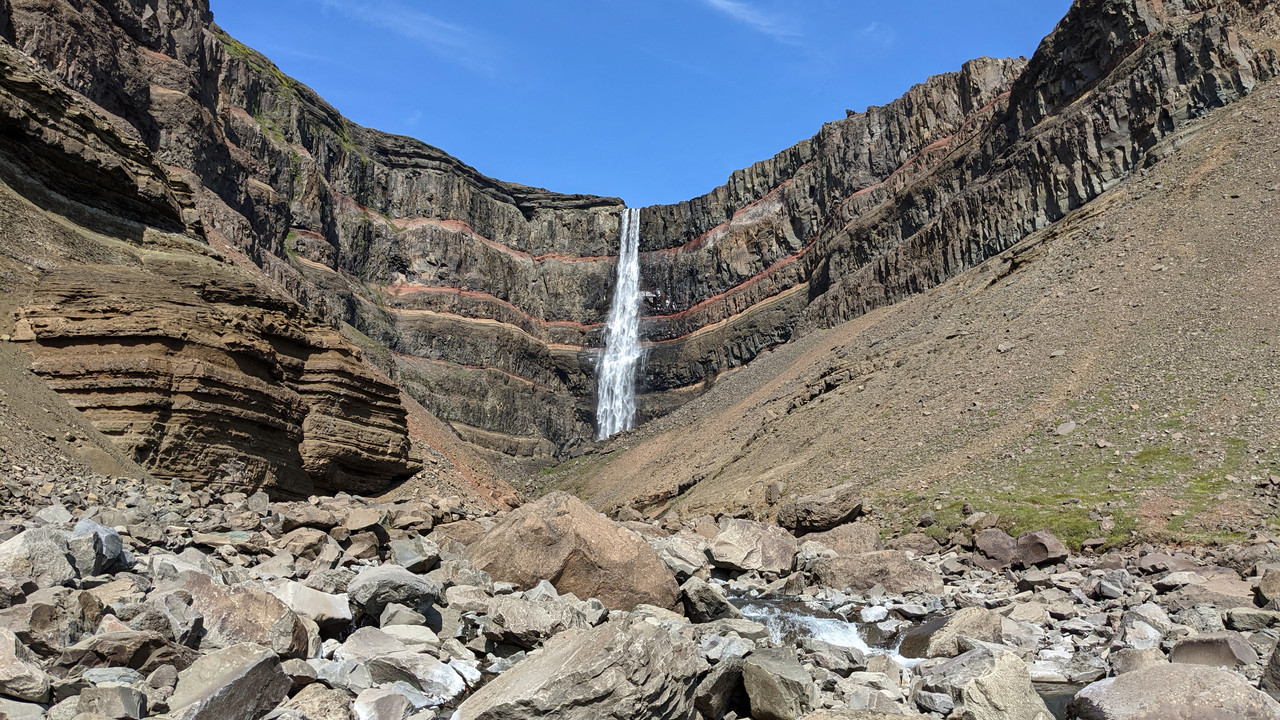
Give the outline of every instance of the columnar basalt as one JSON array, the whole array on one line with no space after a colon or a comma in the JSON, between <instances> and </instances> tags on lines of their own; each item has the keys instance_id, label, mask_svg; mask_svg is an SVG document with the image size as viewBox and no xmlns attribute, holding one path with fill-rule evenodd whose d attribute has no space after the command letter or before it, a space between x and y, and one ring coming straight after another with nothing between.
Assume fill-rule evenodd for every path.
<instances>
[{"instance_id":1,"label":"columnar basalt","mask_svg":"<svg viewBox=\"0 0 1280 720\"><path fill-rule=\"evenodd\" d=\"M428 408L473 442L519 456L570 452L595 436L596 359L611 295L622 203L617 199L558 194L490 179L434 147L355 126L313 93L214 25L205 0L158 0L141 10L120 0L70 5L37 0L11 0L0 8L0 26L16 44L109 114L191 188L193 209L214 247L242 255L299 301L335 325L343 321L392 351L385 369ZM894 103L827 124L816 136L733 175L725 185L691 201L642 210L641 283L648 296L640 330L647 347L636 418L641 422L694 397L708 380L805 330L838 323L942 282L1094 198L1147 161L1148 150L1204 113L1238 99L1278 71L1274 54L1250 38L1275 25L1275 7L1249 0L1079 0L1029 61L980 59L914 87Z\"/></svg>"}]
</instances>

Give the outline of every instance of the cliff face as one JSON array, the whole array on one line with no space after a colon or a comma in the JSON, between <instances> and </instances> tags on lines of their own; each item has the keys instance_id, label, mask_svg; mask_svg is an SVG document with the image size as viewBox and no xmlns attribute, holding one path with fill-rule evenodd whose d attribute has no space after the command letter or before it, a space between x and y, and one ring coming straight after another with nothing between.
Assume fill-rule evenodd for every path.
<instances>
[{"instance_id":1,"label":"cliff face","mask_svg":"<svg viewBox=\"0 0 1280 720\"><path fill-rule=\"evenodd\" d=\"M386 367L407 391L469 440L516 456L564 452L589 442L594 428L594 363L610 298L621 200L561 195L489 179L432 146L352 125L310 90L216 28L204 0L96 1L10 0L0 7L0 30L66 84L116 118L121 132L141 142L190 190L187 224L199 223L215 249L244 257L300 302L332 323L346 322L392 351ZM733 175L727 184L697 199L642 210L642 286L649 293L641 333L650 346L640 383L641 420L663 413L701 392L705 381L808 328L832 325L938 284L1089 201L1142 164L1154 144L1210 109L1232 102L1278 71L1275 56L1249 39L1274 23L1274 6L1252 0L1079 0L1030 61L981 59L919 85L892 104L828 124L814 137Z\"/></svg>"},{"instance_id":2,"label":"cliff face","mask_svg":"<svg viewBox=\"0 0 1280 720\"><path fill-rule=\"evenodd\" d=\"M6 43L0 42L0 305L15 315L12 340L28 348L35 371L152 474L222 486L226 491L262 487L279 496L303 496L316 492L376 492L416 471L397 388L359 360L360 351L253 273L225 262L205 244L190 187L158 162L146 147Z\"/></svg>"}]
</instances>

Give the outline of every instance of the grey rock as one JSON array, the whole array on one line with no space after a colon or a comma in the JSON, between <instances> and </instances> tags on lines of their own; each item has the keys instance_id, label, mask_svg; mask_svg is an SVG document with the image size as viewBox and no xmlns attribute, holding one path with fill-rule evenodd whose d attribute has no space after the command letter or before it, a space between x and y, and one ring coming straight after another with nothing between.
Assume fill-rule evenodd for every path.
<instances>
[{"instance_id":1,"label":"grey rock","mask_svg":"<svg viewBox=\"0 0 1280 720\"><path fill-rule=\"evenodd\" d=\"M779 527L742 519L729 518L722 521L719 532L712 541L708 550L712 563L718 567L741 571L757 571L784 574L791 571L799 546L792 536Z\"/></svg>"},{"instance_id":2,"label":"grey rock","mask_svg":"<svg viewBox=\"0 0 1280 720\"><path fill-rule=\"evenodd\" d=\"M453 668L429 655L410 652L400 652L382 655L370 659L367 664L371 680L376 684L404 682L427 697L421 705L435 707L449 702L466 691L466 684Z\"/></svg>"},{"instance_id":3,"label":"grey rock","mask_svg":"<svg viewBox=\"0 0 1280 720\"><path fill-rule=\"evenodd\" d=\"M369 688L361 692L351 704L357 720L402 720L408 715L412 708L412 703L406 695L390 689L378 688Z\"/></svg>"},{"instance_id":4,"label":"grey rock","mask_svg":"<svg viewBox=\"0 0 1280 720\"><path fill-rule=\"evenodd\" d=\"M1144 669L1154 665L1168 664L1168 660L1164 653L1158 648L1152 647L1143 649L1129 648L1124 648L1114 651L1109 658L1112 675L1119 675Z\"/></svg>"},{"instance_id":5,"label":"grey rock","mask_svg":"<svg viewBox=\"0 0 1280 720\"><path fill-rule=\"evenodd\" d=\"M1234 667L1256 664L1259 660L1257 653L1250 644L1240 633L1233 631L1218 632L1192 636L1178 641L1170 652L1169 659L1172 663Z\"/></svg>"},{"instance_id":6,"label":"grey rock","mask_svg":"<svg viewBox=\"0 0 1280 720\"><path fill-rule=\"evenodd\" d=\"M744 660L742 665L743 683L749 702L752 717L758 720L796 720L804 715L815 705L818 695L812 677L796 660L794 652L788 648L758 651Z\"/></svg>"},{"instance_id":7,"label":"grey rock","mask_svg":"<svg viewBox=\"0 0 1280 720\"><path fill-rule=\"evenodd\" d=\"M923 691L949 694L956 706L964 706L964 717L974 720L1053 720L1043 700L1034 691L1026 664L1015 654L999 646L979 644L966 652L931 669L921 685Z\"/></svg>"},{"instance_id":8,"label":"grey rock","mask_svg":"<svg viewBox=\"0 0 1280 720\"><path fill-rule=\"evenodd\" d=\"M852 482L802 497L781 506L778 515L778 524L799 536L809 533L826 531L852 521L866 513L860 487Z\"/></svg>"},{"instance_id":9,"label":"grey rock","mask_svg":"<svg viewBox=\"0 0 1280 720\"><path fill-rule=\"evenodd\" d=\"M496 641L509 643L528 649L533 649L552 636L567 629L588 627L585 618L573 608L562 603L547 601L533 601L511 596L501 596L492 599L489 605L489 612L483 627L485 635Z\"/></svg>"},{"instance_id":10,"label":"grey rock","mask_svg":"<svg viewBox=\"0 0 1280 720\"><path fill-rule=\"evenodd\" d=\"M1093 683L1081 690L1068 705L1069 716L1083 720L1160 720L1177 717L1181 720L1221 720L1225 718L1240 720L1271 720L1280 716L1280 703L1250 686L1245 679L1234 673L1205 667L1175 663L1152 666Z\"/></svg>"},{"instance_id":11,"label":"grey rock","mask_svg":"<svg viewBox=\"0 0 1280 720\"><path fill-rule=\"evenodd\" d=\"M351 601L361 608L366 615L378 617L387 604L397 603L419 611L439 601L444 593L440 584L428 578L412 574L405 568L393 565L383 565L378 567L367 568L360 572L347 588Z\"/></svg>"},{"instance_id":12,"label":"grey rock","mask_svg":"<svg viewBox=\"0 0 1280 720\"><path fill-rule=\"evenodd\" d=\"M741 612L729 602L718 588L697 577L692 577L681 586L682 599L686 615L695 623L704 623L727 618L742 618Z\"/></svg>"},{"instance_id":13,"label":"grey rock","mask_svg":"<svg viewBox=\"0 0 1280 720\"><path fill-rule=\"evenodd\" d=\"M32 528L24 531L0 544L0 569L17 577L31 577L41 588L61 585L77 577L75 568L72 564L66 539L56 530L49 528Z\"/></svg>"},{"instance_id":14,"label":"grey rock","mask_svg":"<svg viewBox=\"0 0 1280 720\"><path fill-rule=\"evenodd\" d=\"M292 684L276 654L260 646L242 643L203 656L179 674L177 685L169 701L172 720L256 720L278 705L286 696Z\"/></svg>"},{"instance_id":15,"label":"grey rock","mask_svg":"<svg viewBox=\"0 0 1280 720\"><path fill-rule=\"evenodd\" d=\"M139 720L147 716L148 704L146 695L140 691L131 687L120 685L89 687L80 693L77 708L79 713L91 713L115 720Z\"/></svg>"},{"instance_id":16,"label":"grey rock","mask_svg":"<svg viewBox=\"0 0 1280 720\"><path fill-rule=\"evenodd\" d=\"M455 720L520 720L555 717L559 720L594 720L605 717L639 720L682 720L693 714L695 690L699 679L709 668L691 641L661 626L643 620L619 619L589 630L570 630L556 636L537 654L528 657L468 697L458 708Z\"/></svg>"}]
</instances>

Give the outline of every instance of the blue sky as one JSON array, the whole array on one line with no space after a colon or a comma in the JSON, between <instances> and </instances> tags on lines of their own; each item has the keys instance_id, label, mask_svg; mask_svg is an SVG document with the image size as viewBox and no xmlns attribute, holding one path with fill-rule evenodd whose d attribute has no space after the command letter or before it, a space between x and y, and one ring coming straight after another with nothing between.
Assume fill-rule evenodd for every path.
<instances>
[{"instance_id":1,"label":"blue sky","mask_svg":"<svg viewBox=\"0 0 1280 720\"><path fill-rule=\"evenodd\" d=\"M853 110L885 104L931 74L952 71L974 56L1029 56L1070 6L1069 0L647 0L478 0L446 3L423 0L211 0L216 21L237 39L271 57L284 71L311 86L348 117L361 124L423 139L493 177L559 191L620 196L633 207L689 199L722 184L733 170L774 154Z\"/></svg>"}]
</instances>

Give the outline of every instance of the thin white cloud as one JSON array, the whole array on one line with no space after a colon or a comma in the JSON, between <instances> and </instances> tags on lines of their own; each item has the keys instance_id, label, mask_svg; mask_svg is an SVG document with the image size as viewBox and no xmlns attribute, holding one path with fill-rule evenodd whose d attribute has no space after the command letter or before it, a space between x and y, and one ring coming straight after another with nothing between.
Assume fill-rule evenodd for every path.
<instances>
[{"instance_id":1,"label":"thin white cloud","mask_svg":"<svg viewBox=\"0 0 1280 720\"><path fill-rule=\"evenodd\" d=\"M863 27L856 36L861 40L868 43L886 46L892 45L896 39L896 32L891 28L878 21L874 21Z\"/></svg>"},{"instance_id":2,"label":"thin white cloud","mask_svg":"<svg viewBox=\"0 0 1280 720\"><path fill-rule=\"evenodd\" d=\"M323 7L340 13L352 19L416 42L437 54L477 72L488 75L495 75L495 55L491 42L469 29L440 19L428 13L394 0L319 0Z\"/></svg>"},{"instance_id":3,"label":"thin white cloud","mask_svg":"<svg viewBox=\"0 0 1280 720\"><path fill-rule=\"evenodd\" d=\"M758 31L783 40L796 38L801 34L791 19L782 15L769 12L743 0L703 0L708 6Z\"/></svg>"}]
</instances>

